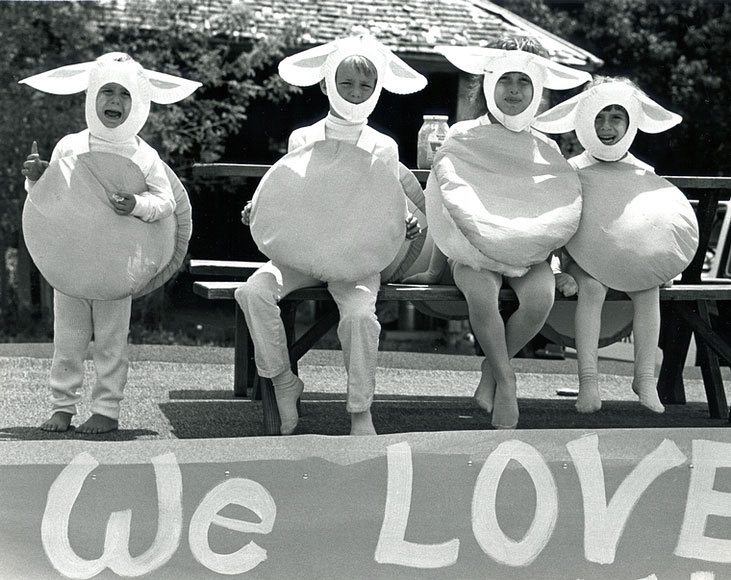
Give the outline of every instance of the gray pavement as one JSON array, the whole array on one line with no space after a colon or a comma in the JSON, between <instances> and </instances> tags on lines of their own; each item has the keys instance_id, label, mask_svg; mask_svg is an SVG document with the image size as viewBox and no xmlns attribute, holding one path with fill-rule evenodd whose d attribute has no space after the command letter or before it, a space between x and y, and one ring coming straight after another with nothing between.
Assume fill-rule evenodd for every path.
<instances>
[{"instance_id":1,"label":"gray pavement","mask_svg":"<svg viewBox=\"0 0 731 580\"><path fill-rule=\"evenodd\" d=\"M118 432L104 436L102 440L240 437L261 436L261 402L232 396L234 350L230 348L132 345L130 371ZM577 389L576 360L569 351L565 360L515 359L521 415L520 428L540 428L725 427L729 422L709 418L704 388L699 369L690 366L684 371L687 405L670 406L660 417L641 408L631 390L632 362L627 359L632 345L624 344L611 350L601 349L600 382L604 406L601 412L588 416L577 414L573 407L574 397L566 395ZM480 357L439 353L380 352L374 418L379 433L489 429L489 416L472 403L472 394L480 378ZM53 345L43 344L0 344L0 440L41 440L83 437L72 432L61 435L46 433L37 428L49 414L48 376ZM312 350L300 361L299 372L306 386L303 402L302 432L340 435L348 432L344 401L346 378L340 350ZM90 391L94 378L93 362L89 359L77 424L88 416ZM731 377L727 368L722 369L726 385Z\"/></svg>"}]
</instances>

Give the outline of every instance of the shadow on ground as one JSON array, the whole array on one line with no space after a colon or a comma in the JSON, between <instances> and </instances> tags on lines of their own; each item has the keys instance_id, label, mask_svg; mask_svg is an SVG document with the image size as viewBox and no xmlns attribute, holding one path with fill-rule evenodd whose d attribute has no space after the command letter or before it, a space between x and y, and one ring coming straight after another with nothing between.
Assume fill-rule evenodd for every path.
<instances>
[{"instance_id":1,"label":"shadow on ground","mask_svg":"<svg viewBox=\"0 0 731 580\"><path fill-rule=\"evenodd\" d=\"M68 431L60 433L45 431L36 426L18 426L16 427L0 427L0 441L10 441L14 440L35 441L49 440L53 441L64 440L112 441L133 441L139 439L148 439L152 437L156 437L160 434L155 431L143 429L119 429L108 433L97 435L81 434L76 432L75 428L71 427Z\"/></svg>"},{"instance_id":2,"label":"shadow on ground","mask_svg":"<svg viewBox=\"0 0 731 580\"><path fill-rule=\"evenodd\" d=\"M521 415L519 429L574 429L728 427L726 420L709 418L707 405L703 403L690 403L668 407L664 414L658 415L644 409L637 402L607 401L598 413L587 415L578 414L573 407L573 400L519 399ZM375 427L379 434L415 432L474 430L490 430L490 416L466 398L453 398L413 397L383 396L377 398L372 407ZM202 401L191 397L184 401L164 403L159 406L170 424L174 437L181 438L255 437L263 434L261 402L242 399L235 401ZM296 434L344 435L349 434L349 416L345 412L345 401L328 395L306 396L302 400L302 413Z\"/></svg>"}]
</instances>

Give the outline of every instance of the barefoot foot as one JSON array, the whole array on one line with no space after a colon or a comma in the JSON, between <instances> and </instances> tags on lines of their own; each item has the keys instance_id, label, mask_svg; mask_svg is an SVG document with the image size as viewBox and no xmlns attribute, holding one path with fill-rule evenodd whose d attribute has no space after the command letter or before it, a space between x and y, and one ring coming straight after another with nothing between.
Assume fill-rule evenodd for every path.
<instances>
[{"instance_id":1,"label":"barefoot foot","mask_svg":"<svg viewBox=\"0 0 731 580\"><path fill-rule=\"evenodd\" d=\"M493 410L496 387L496 383L486 359L482 360L481 368L482 372L480 381L473 397L476 404L490 414Z\"/></svg>"},{"instance_id":2,"label":"barefoot foot","mask_svg":"<svg viewBox=\"0 0 731 580\"><path fill-rule=\"evenodd\" d=\"M87 434L101 434L110 432L116 430L118 427L118 420L97 414L92 414L91 417L76 429L76 433Z\"/></svg>"},{"instance_id":3,"label":"barefoot foot","mask_svg":"<svg viewBox=\"0 0 731 580\"><path fill-rule=\"evenodd\" d=\"M634 380L632 384L632 388L635 393L639 397L639 401L641 405L655 413L661 414L664 413L665 409L660 400L655 385L654 377L651 381Z\"/></svg>"},{"instance_id":4,"label":"barefoot foot","mask_svg":"<svg viewBox=\"0 0 731 580\"><path fill-rule=\"evenodd\" d=\"M304 382L294 374L294 379L290 386L283 387L279 386L275 387L275 396L280 416L280 433L283 435L291 435L297 426L299 419L297 403L304 389Z\"/></svg>"},{"instance_id":5,"label":"barefoot foot","mask_svg":"<svg viewBox=\"0 0 731 580\"><path fill-rule=\"evenodd\" d=\"M55 413L46 421L40 426L40 429L51 432L64 432L68 430L72 419L73 415L69 413L60 411Z\"/></svg>"},{"instance_id":6,"label":"barefoot foot","mask_svg":"<svg viewBox=\"0 0 731 580\"><path fill-rule=\"evenodd\" d=\"M351 417L351 428L350 435L360 436L373 435L377 434L373 424L370 410L356 413L350 413Z\"/></svg>"},{"instance_id":7,"label":"barefoot foot","mask_svg":"<svg viewBox=\"0 0 731 580\"><path fill-rule=\"evenodd\" d=\"M587 414L596 412L600 410L602 405L601 397L597 380L580 383L579 390L575 407L579 413Z\"/></svg>"}]
</instances>

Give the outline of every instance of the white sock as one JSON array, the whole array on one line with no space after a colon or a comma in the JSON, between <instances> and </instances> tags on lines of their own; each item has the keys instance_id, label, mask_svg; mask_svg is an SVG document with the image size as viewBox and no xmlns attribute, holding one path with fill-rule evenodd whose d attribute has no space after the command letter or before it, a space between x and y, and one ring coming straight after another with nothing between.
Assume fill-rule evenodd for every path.
<instances>
[{"instance_id":1,"label":"white sock","mask_svg":"<svg viewBox=\"0 0 731 580\"><path fill-rule=\"evenodd\" d=\"M289 435L294 431L297 425L299 418L297 410L297 403L304 389L304 385L300 378L289 369L272 378L273 385L281 422L280 431L281 435Z\"/></svg>"}]
</instances>

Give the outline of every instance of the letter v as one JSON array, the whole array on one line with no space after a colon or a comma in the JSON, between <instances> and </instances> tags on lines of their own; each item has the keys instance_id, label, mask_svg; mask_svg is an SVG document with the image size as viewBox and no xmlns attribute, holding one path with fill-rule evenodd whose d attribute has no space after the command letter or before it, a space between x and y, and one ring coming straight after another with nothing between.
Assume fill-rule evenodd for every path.
<instances>
[{"instance_id":1,"label":"letter v","mask_svg":"<svg viewBox=\"0 0 731 580\"><path fill-rule=\"evenodd\" d=\"M640 462L619 486L608 505L606 501L606 491L603 467L598 448L598 436L592 435L571 441L566 445L575 465L579 477L584 505L584 547L586 560L602 564L609 564L614 561L617 544L631 512L642 494L652 482L664 472L680 465L686 461L686 457L672 441L666 439L651 453L643 458Z\"/></svg>"}]
</instances>

